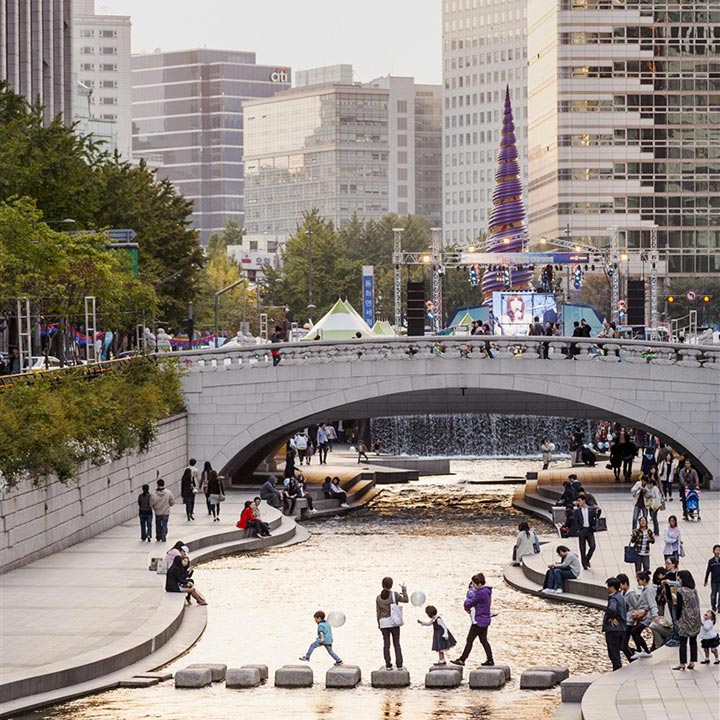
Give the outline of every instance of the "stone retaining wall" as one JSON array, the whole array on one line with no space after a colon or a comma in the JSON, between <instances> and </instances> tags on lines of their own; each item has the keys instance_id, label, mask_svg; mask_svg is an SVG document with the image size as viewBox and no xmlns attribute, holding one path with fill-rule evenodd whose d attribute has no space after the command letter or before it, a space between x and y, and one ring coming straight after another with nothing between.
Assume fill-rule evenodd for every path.
<instances>
[{"instance_id":1,"label":"stone retaining wall","mask_svg":"<svg viewBox=\"0 0 720 720\"><path fill-rule=\"evenodd\" d=\"M0 574L24 565L105 531L137 516L137 497L144 482L153 485L158 469L172 493L178 498L180 478L187 461L187 414L182 414L158 423L156 440L147 453L127 455L116 461L98 467L87 463L80 469L78 480L64 484L53 480L35 488L29 481L0 494Z\"/></svg>"}]
</instances>

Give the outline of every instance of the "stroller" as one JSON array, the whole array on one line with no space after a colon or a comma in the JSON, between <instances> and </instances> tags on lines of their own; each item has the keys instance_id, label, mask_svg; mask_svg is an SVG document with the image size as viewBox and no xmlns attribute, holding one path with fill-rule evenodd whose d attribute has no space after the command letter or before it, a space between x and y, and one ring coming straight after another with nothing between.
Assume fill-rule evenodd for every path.
<instances>
[{"instance_id":1,"label":"stroller","mask_svg":"<svg viewBox=\"0 0 720 720\"><path fill-rule=\"evenodd\" d=\"M699 497L699 490L694 488L686 489L686 503L687 517L692 520L701 521Z\"/></svg>"}]
</instances>

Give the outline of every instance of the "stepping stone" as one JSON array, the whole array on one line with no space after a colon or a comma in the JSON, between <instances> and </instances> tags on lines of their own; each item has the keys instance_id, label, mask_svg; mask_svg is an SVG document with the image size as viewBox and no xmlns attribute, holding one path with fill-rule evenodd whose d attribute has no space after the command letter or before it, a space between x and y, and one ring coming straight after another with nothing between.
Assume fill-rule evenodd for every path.
<instances>
[{"instance_id":1,"label":"stepping stone","mask_svg":"<svg viewBox=\"0 0 720 720\"><path fill-rule=\"evenodd\" d=\"M179 670L175 673L175 688L200 688L212 684L212 674L210 668L205 667L203 668L187 668Z\"/></svg>"},{"instance_id":2,"label":"stepping stone","mask_svg":"<svg viewBox=\"0 0 720 720\"><path fill-rule=\"evenodd\" d=\"M439 688L455 688L461 685L461 676L457 671L445 669L440 669L426 673L425 678L425 687L434 689Z\"/></svg>"},{"instance_id":3,"label":"stepping stone","mask_svg":"<svg viewBox=\"0 0 720 720\"><path fill-rule=\"evenodd\" d=\"M264 682L268 680L268 666L261 664L248 664L242 666L242 669L257 669L260 674L261 681Z\"/></svg>"},{"instance_id":4,"label":"stepping stone","mask_svg":"<svg viewBox=\"0 0 720 720\"><path fill-rule=\"evenodd\" d=\"M312 669L306 665L286 665L275 670L274 683L276 687L293 688L304 687L312 687L314 679Z\"/></svg>"},{"instance_id":5,"label":"stepping stone","mask_svg":"<svg viewBox=\"0 0 720 720\"><path fill-rule=\"evenodd\" d=\"M481 671L490 671L498 669L503 669L505 676L505 680L508 681L511 679L511 671L510 666L499 664L501 665L485 666L481 666L476 668L476 670Z\"/></svg>"},{"instance_id":6,"label":"stepping stone","mask_svg":"<svg viewBox=\"0 0 720 720\"><path fill-rule=\"evenodd\" d=\"M197 664L192 664L187 667L192 669L199 668L208 668L211 672L213 682L221 682L225 680L227 668L226 664L201 663Z\"/></svg>"},{"instance_id":7,"label":"stepping stone","mask_svg":"<svg viewBox=\"0 0 720 720\"><path fill-rule=\"evenodd\" d=\"M361 670L358 666L348 665L342 665L340 666L334 666L329 669L326 674L326 688L354 688L361 682Z\"/></svg>"},{"instance_id":8,"label":"stepping stone","mask_svg":"<svg viewBox=\"0 0 720 720\"><path fill-rule=\"evenodd\" d=\"M258 668L242 667L244 668L229 668L226 673L225 683L227 688L251 688L259 686L262 682L262 677Z\"/></svg>"},{"instance_id":9,"label":"stepping stone","mask_svg":"<svg viewBox=\"0 0 720 720\"><path fill-rule=\"evenodd\" d=\"M132 678L120 681L119 687L126 688L146 688L157 684L161 681L157 678L150 678L134 677Z\"/></svg>"},{"instance_id":10,"label":"stepping stone","mask_svg":"<svg viewBox=\"0 0 720 720\"><path fill-rule=\"evenodd\" d=\"M444 666L436 666L434 665L429 668L428 672L435 672L441 670L451 670L456 672L460 674L461 680L464 675L464 666L458 666L449 664Z\"/></svg>"},{"instance_id":11,"label":"stepping stone","mask_svg":"<svg viewBox=\"0 0 720 720\"><path fill-rule=\"evenodd\" d=\"M556 679L556 683L559 683L568 678L570 674L569 669L563 666L549 665L544 666L534 666L528 669L528 671L543 671L552 672Z\"/></svg>"},{"instance_id":12,"label":"stepping stone","mask_svg":"<svg viewBox=\"0 0 720 720\"><path fill-rule=\"evenodd\" d=\"M570 678L564 680L560 683L562 703L580 703L586 691L592 683L599 679L600 674L586 674L582 675L575 675Z\"/></svg>"},{"instance_id":13,"label":"stepping stone","mask_svg":"<svg viewBox=\"0 0 720 720\"><path fill-rule=\"evenodd\" d=\"M550 671L536 670L529 670L521 673L520 684L520 689L548 689L555 686L558 681L554 673Z\"/></svg>"},{"instance_id":14,"label":"stepping stone","mask_svg":"<svg viewBox=\"0 0 720 720\"><path fill-rule=\"evenodd\" d=\"M371 672L371 686L377 688L389 688L406 687L410 686L410 675L408 669L396 670L389 670L384 667Z\"/></svg>"},{"instance_id":15,"label":"stepping stone","mask_svg":"<svg viewBox=\"0 0 720 720\"><path fill-rule=\"evenodd\" d=\"M164 671L160 671L158 672L154 672L140 673L133 676L135 678L157 678L161 682L172 679L173 675L172 672Z\"/></svg>"},{"instance_id":16,"label":"stepping stone","mask_svg":"<svg viewBox=\"0 0 720 720\"><path fill-rule=\"evenodd\" d=\"M502 667L488 667L471 671L469 675L469 687L473 689L495 689L503 687L507 680L506 673Z\"/></svg>"}]
</instances>

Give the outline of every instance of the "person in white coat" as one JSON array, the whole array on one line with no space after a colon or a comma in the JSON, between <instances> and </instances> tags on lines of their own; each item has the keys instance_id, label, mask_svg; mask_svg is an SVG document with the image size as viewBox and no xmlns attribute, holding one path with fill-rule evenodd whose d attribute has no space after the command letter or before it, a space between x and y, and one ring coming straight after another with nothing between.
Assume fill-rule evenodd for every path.
<instances>
[{"instance_id":1,"label":"person in white coat","mask_svg":"<svg viewBox=\"0 0 720 720\"><path fill-rule=\"evenodd\" d=\"M513 551L513 565L520 565L522 557L535 554L536 549L539 545L536 533L530 529L529 525L525 520L519 523L517 536Z\"/></svg>"},{"instance_id":2,"label":"person in white coat","mask_svg":"<svg viewBox=\"0 0 720 720\"><path fill-rule=\"evenodd\" d=\"M662 497L663 501L672 501L672 484L675 473L677 469L677 464L671 451L667 452L662 458L658 465L658 478L660 482L662 491Z\"/></svg>"}]
</instances>

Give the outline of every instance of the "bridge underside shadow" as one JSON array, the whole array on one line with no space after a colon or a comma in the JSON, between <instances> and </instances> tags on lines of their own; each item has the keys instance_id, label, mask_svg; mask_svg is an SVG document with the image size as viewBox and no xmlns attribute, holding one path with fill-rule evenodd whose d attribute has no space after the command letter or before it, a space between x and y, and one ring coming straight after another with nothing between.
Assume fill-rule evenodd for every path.
<instances>
[{"instance_id":1,"label":"bridge underside shadow","mask_svg":"<svg viewBox=\"0 0 720 720\"><path fill-rule=\"evenodd\" d=\"M257 427L252 430L258 435L235 453L222 469L234 484L251 480L254 470L295 431L310 424L339 420L356 420L369 418L432 414L479 414L492 413L529 416L551 416L614 421L655 434L669 442L678 451L688 453L695 458L696 466L707 476L712 477L712 471L700 459L703 448L694 443L692 436L666 418L653 415L624 403L624 407L638 412L619 412L613 408L613 399L593 394L603 406L556 395L526 391L477 387L453 387L391 393L345 403L332 403L333 393L329 394L327 407L307 413L308 403L292 404L283 415L294 419L272 428Z\"/></svg>"}]
</instances>

